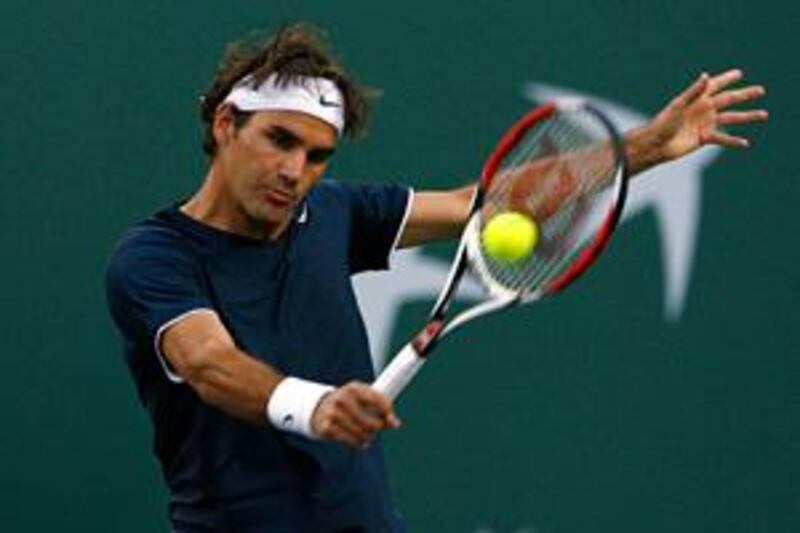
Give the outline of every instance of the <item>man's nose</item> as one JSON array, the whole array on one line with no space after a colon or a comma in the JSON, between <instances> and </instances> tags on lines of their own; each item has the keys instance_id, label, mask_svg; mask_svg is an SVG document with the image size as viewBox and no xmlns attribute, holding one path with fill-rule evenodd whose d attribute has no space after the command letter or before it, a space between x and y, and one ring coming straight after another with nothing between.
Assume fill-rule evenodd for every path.
<instances>
[{"instance_id":1,"label":"man's nose","mask_svg":"<svg viewBox=\"0 0 800 533\"><path fill-rule=\"evenodd\" d=\"M294 181L299 180L303 173L307 161L305 151L301 149L295 149L287 153L282 163L281 169L281 175L285 177L286 179Z\"/></svg>"}]
</instances>

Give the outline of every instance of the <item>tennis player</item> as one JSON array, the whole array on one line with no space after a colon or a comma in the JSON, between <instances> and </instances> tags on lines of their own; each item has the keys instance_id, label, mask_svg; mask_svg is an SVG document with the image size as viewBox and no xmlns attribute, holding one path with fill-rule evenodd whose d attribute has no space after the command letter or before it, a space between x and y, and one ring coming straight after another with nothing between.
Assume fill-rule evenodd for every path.
<instances>
[{"instance_id":1,"label":"tennis player","mask_svg":"<svg viewBox=\"0 0 800 533\"><path fill-rule=\"evenodd\" d=\"M396 532L404 529L389 492L379 432L401 426L389 400L366 385L374 379L365 328L351 287L351 276L364 270L385 269L392 249L459 235L473 189L416 193L398 184L361 184L323 179L327 165L343 138L362 133L368 116L368 95L331 56L318 30L295 24L262 41L231 44L201 105L209 167L198 191L131 228L118 242L107 268L107 292L110 311L122 335L125 356L140 397L154 424L155 451L171 494L169 510L173 532ZM765 111L723 111L727 106L762 96L762 87L725 90L742 76L739 71L701 77L645 127L630 134L626 145L635 171L681 157L708 143L744 148L748 141L719 131L721 125L764 120Z\"/></svg>"}]
</instances>

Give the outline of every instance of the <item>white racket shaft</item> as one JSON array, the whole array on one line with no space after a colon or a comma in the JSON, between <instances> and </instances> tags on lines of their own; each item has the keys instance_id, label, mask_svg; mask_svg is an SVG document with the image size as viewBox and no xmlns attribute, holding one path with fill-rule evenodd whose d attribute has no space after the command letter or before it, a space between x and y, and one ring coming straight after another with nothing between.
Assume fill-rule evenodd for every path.
<instances>
[{"instance_id":1,"label":"white racket shaft","mask_svg":"<svg viewBox=\"0 0 800 533\"><path fill-rule=\"evenodd\" d=\"M404 346L392 360L389 365L385 367L372 386L377 390L385 394L393 401L405 388L411 381L427 360L419 355L410 342Z\"/></svg>"}]
</instances>

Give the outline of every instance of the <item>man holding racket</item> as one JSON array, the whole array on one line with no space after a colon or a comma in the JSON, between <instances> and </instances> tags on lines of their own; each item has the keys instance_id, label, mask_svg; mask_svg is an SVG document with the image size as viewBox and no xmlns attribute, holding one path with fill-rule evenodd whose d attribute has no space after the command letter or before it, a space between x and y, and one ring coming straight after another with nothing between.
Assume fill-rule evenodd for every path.
<instances>
[{"instance_id":1,"label":"man holding racket","mask_svg":"<svg viewBox=\"0 0 800 533\"><path fill-rule=\"evenodd\" d=\"M118 244L108 265L107 288L110 311L123 337L125 356L141 399L154 424L155 450L171 492L170 517L174 531L314 532L402 531L402 524L390 499L378 432L401 425L388 397L367 385L374 379L366 335L350 283L350 276L364 270L385 268L391 250L457 236L464 226L474 190L472 185L453 191L415 193L399 185L355 184L321 179L340 139L360 133L366 121L368 96L330 55L316 30L302 25L285 28L269 40L234 44L229 50L201 104L209 166L201 187L194 194L131 228ZM747 140L721 132L719 126L765 120L765 111L724 111L730 105L756 99L764 93L762 87L727 89L743 75L737 70L702 78L677 97L648 125L628 135L625 147L633 172L682 157L707 143L746 148Z\"/></svg>"}]
</instances>

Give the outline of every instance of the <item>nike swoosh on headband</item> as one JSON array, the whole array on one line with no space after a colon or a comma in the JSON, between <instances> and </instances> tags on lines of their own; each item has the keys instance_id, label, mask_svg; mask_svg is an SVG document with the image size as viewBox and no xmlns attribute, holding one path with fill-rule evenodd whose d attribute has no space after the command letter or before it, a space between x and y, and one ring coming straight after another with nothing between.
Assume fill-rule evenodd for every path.
<instances>
[{"instance_id":1,"label":"nike swoosh on headband","mask_svg":"<svg viewBox=\"0 0 800 533\"><path fill-rule=\"evenodd\" d=\"M223 102L232 104L242 111L280 110L302 112L318 118L332 126L340 137L343 133L345 124L343 95L334 82L328 78L298 76L285 84L277 84L277 74L272 73L261 85L254 86L251 74L236 83Z\"/></svg>"}]
</instances>

